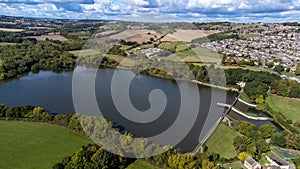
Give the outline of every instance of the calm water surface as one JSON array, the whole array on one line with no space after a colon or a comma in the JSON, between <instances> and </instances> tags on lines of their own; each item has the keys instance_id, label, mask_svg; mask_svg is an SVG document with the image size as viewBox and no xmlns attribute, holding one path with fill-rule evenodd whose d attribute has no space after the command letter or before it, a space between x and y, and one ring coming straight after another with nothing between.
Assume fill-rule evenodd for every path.
<instances>
[{"instance_id":1,"label":"calm water surface","mask_svg":"<svg viewBox=\"0 0 300 169\"><path fill-rule=\"evenodd\" d=\"M148 137L156 135L164 131L173 124L178 114L180 106L180 93L178 85L175 81L141 75L136 75L130 85L130 89L129 93L131 101L135 108L141 111L149 110L150 104L148 98L150 92L154 89L159 89L164 91L168 101L164 113L154 122L143 124L132 122L122 117L114 105L110 91L112 77L114 73L118 73L124 78L129 78L134 75L129 71L125 71L109 69L100 69L97 74L96 81L96 92L97 101L101 110L106 118L125 128L128 131L140 136ZM45 71L41 71L37 74L30 73L26 76L6 82L0 83L0 102L10 106L24 105L28 104L42 107L48 110L52 113L75 113L72 97L72 72L57 73ZM210 108L217 114L224 112L224 109L217 107L218 97L212 104L211 99L212 88L199 86L199 90L193 92L198 92L200 96L200 105L199 114L192 129L185 139L178 146L184 151L190 151L194 149L198 142L199 134L203 128L206 118L205 114ZM237 95L235 92L227 92L226 102L231 104ZM187 90L192 83L186 82L180 82ZM220 94L225 91L216 89Z\"/></svg>"}]
</instances>

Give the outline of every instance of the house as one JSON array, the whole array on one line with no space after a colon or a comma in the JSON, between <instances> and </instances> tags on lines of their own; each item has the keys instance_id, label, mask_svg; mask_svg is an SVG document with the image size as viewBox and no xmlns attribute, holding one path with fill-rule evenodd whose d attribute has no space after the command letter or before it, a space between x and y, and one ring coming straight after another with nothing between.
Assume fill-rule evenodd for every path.
<instances>
[{"instance_id":1,"label":"house","mask_svg":"<svg viewBox=\"0 0 300 169\"><path fill-rule=\"evenodd\" d=\"M279 157L275 155L271 155L273 156L266 156L267 160L269 161L271 166L279 167L281 169L288 169L290 168L289 164Z\"/></svg>"},{"instance_id":2,"label":"house","mask_svg":"<svg viewBox=\"0 0 300 169\"><path fill-rule=\"evenodd\" d=\"M294 67L292 67L290 71L292 72L296 72L297 68L295 65Z\"/></svg>"},{"instance_id":3,"label":"house","mask_svg":"<svg viewBox=\"0 0 300 169\"><path fill-rule=\"evenodd\" d=\"M245 160L244 165L247 169L261 169L262 167L259 163L252 158L251 157L247 157Z\"/></svg>"}]
</instances>

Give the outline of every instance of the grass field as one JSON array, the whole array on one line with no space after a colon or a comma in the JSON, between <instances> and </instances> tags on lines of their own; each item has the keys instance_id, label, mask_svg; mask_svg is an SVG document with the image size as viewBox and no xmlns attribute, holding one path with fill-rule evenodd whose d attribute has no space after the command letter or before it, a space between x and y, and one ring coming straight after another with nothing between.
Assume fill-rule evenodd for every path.
<instances>
[{"instance_id":1,"label":"grass field","mask_svg":"<svg viewBox=\"0 0 300 169\"><path fill-rule=\"evenodd\" d=\"M60 35L42 35L40 36L27 36L27 38L33 38L37 40L38 41L46 41L47 39L52 40L66 41L69 40L65 37Z\"/></svg>"},{"instance_id":2,"label":"grass field","mask_svg":"<svg viewBox=\"0 0 300 169\"><path fill-rule=\"evenodd\" d=\"M239 136L239 133L232 129L231 129L223 123L221 123L217 128L209 139L205 144L208 146L208 150L213 153L217 153L221 155L222 157L227 158L232 158L236 156L237 154L237 153L234 148L233 143L233 139L238 136Z\"/></svg>"},{"instance_id":3,"label":"grass field","mask_svg":"<svg viewBox=\"0 0 300 169\"><path fill-rule=\"evenodd\" d=\"M293 121L293 123L297 121L298 122L300 122L300 100L288 98L283 97L275 95L270 95L266 98L266 102L273 110L281 112L286 118ZM294 127L299 131L300 131L300 128Z\"/></svg>"},{"instance_id":4,"label":"grass field","mask_svg":"<svg viewBox=\"0 0 300 169\"><path fill-rule=\"evenodd\" d=\"M133 67L136 63L136 61L132 59L121 56L115 55L106 54L108 55L105 55L105 56L114 60L120 63L120 66L129 67Z\"/></svg>"},{"instance_id":5,"label":"grass field","mask_svg":"<svg viewBox=\"0 0 300 169\"><path fill-rule=\"evenodd\" d=\"M180 62L181 60L179 57L173 54L172 55L165 57L156 57L160 60L167 61Z\"/></svg>"},{"instance_id":6,"label":"grass field","mask_svg":"<svg viewBox=\"0 0 300 169\"><path fill-rule=\"evenodd\" d=\"M204 63L221 63L221 61L220 56L216 53L207 49L201 47L197 47L192 49L176 53L177 55L181 56L185 56L190 58L194 57L192 58L198 57L200 61ZM183 58L183 61L189 62L194 61L194 60L195 59L189 60L185 58Z\"/></svg>"},{"instance_id":7,"label":"grass field","mask_svg":"<svg viewBox=\"0 0 300 169\"><path fill-rule=\"evenodd\" d=\"M141 161L137 161L133 163L126 168L129 169L159 169L159 168L152 165L146 162Z\"/></svg>"},{"instance_id":8,"label":"grass field","mask_svg":"<svg viewBox=\"0 0 300 169\"><path fill-rule=\"evenodd\" d=\"M66 129L60 127L47 124L36 123L26 122L4 121L0 121L0 143L1 147L0 156L0 169L50 169L52 166L54 164L61 161L63 157L71 155L78 149L84 145L86 145L91 142L87 139L77 135Z\"/></svg>"},{"instance_id":9,"label":"grass field","mask_svg":"<svg viewBox=\"0 0 300 169\"><path fill-rule=\"evenodd\" d=\"M92 49L82 49L84 50L80 50L68 51L71 53L75 55L75 56L79 56L94 55L101 53L97 51Z\"/></svg>"},{"instance_id":10,"label":"grass field","mask_svg":"<svg viewBox=\"0 0 300 169\"><path fill-rule=\"evenodd\" d=\"M0 46L7 46L12 45L16 45L18 43L10 43L2 42L1 41Z\"/></svg>"},{"instance_id":11,"label":"grass field","mask_svg":"<svg viewBox=\"0 0 300 169\"><path fill-rule=\"evenodd\" d=\"M230 165L232 166L223 167L226 169L242 169L246 168L242 165L236 164L234 165Z\"/></svg>"}]
</instances>

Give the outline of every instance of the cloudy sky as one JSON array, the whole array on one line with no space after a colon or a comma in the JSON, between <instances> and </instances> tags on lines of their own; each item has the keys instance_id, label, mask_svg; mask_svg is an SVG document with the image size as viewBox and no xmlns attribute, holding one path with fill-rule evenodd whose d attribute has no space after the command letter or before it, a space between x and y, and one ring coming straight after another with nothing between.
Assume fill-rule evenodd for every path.
<instances>
[{"instance_id":1,"label":"cloudy sky","mask_svg":"<svg viewBox=\"0 0 300 169\"><path fill-rule=\"evenodd\" d=\"M211 21L222 21L245 22L275 22L296 21L300 21L300 0L0 0L0 15L25 16L36 17L82 19L97 19L136 20L163 21L167 20L172 21L194 21L198 22Z\"/></svg>"}]
</instances>

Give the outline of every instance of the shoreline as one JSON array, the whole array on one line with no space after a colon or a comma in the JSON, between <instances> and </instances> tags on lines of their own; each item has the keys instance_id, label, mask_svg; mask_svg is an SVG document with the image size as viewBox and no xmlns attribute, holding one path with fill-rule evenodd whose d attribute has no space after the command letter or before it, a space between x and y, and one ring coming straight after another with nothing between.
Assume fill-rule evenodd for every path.
<instances>
[{"instance_id":1,"label":"shoreline","mask_svg":"<svg viewBox=\"0 0 300 169\"><path fill-rule=\"evenodd\" d=\"M197 80L191 80L192 83L196 83L201 85L210 87L224 90L229 91L240 92L238 89L234 88L227 87L215 85L207 83L201 82Z\"/></svg>"}]
</instances>

